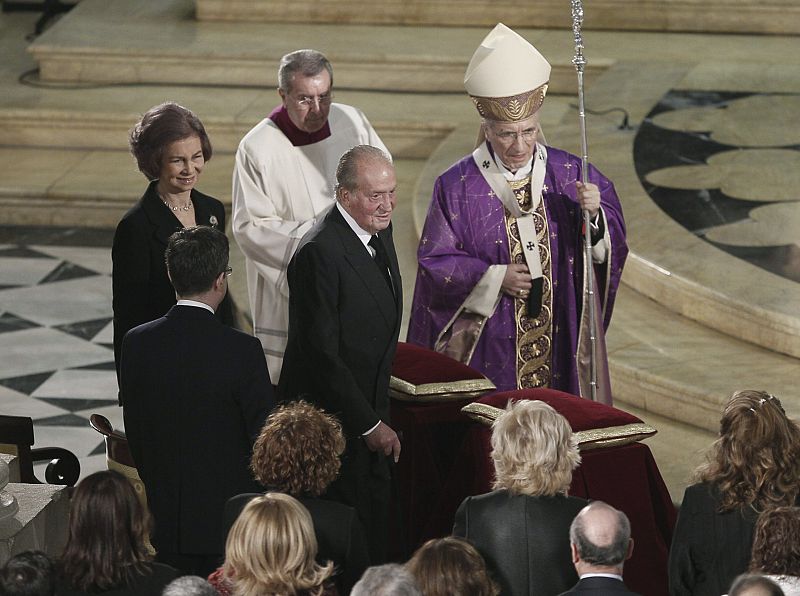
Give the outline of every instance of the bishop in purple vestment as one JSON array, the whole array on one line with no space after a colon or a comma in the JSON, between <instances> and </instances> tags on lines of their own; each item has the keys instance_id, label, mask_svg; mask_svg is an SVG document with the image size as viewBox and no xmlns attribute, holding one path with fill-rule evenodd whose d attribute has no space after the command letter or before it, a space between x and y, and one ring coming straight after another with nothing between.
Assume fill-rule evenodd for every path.
<instances>
[{"instance_id":1,"label":"bishop in purple vestment","mask_svg":"<svg viewBox=\"0 0 800 596\"><path fill-rule=\"evenodd\" d=\"M612 183L590 165L587 184L582 184L581 158L537 142L539 119L537 112L544 99L551 66L528 42L500 24L484 41L468 67L465 84L483 119L484 142L437 178L418 250L419 265L408 335L409 342L437 349L471 365L492 380L500 390L545 386L588 397L582 347L588 335L585 323L587 293L584 283L583 209L588 210L592 219L592 248L598 328L604 332L608 325L627 252L623 214ZM607 371L603 337L599 338L598 358L605 359L597 372ZM501 76L508 66L527 75L510 80ZM610 402L610 391L607 387L602 400Z\"/></svg>"}]
</instances>

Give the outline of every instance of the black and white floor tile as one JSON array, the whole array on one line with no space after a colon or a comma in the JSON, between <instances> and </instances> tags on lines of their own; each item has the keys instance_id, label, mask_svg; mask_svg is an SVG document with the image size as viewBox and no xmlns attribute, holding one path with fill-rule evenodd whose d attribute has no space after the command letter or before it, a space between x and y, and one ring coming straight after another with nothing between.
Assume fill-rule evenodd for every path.
<instances>
[{"instance_id":1,"label":"black and white floor tile","mask_svg":"<svg viewBox=\"0 0 800 596\"><path fill-rule=\"evenodd\" d=\"M113 360L112 336L110 231L81 229L2 227L0 231L0 385L0 412L11 415L29 416L34 420L35 447L58 446L71 450L81 460L81 477L106 467L102 437L89 426L88 420L92 413L104 414L115 427L122 428L122 411L117 405L117 386Z\"/></svg>"}]
</instances>

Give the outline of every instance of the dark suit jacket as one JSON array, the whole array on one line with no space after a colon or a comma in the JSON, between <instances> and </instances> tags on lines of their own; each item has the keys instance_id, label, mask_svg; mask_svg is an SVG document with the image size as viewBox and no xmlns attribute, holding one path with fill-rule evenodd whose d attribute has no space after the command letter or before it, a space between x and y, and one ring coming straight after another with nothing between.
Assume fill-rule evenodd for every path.
<instances>
[{"instance_id":1,"label":"dark suit jacket","mask_svg":"<svg viewBox=\"0 0 800 596\"><path fill-rule=\"evenodd\" d=\"M312 497L297 497L310 513L318 545L317 561L323 565L332 560L336 566L336 584L341 594L348 594L370 563L364 530L353 508L336 502ZM226 503L223 518L223 541L227 538L228 532L242 510L249 501L262 493L247 493L233 497Z\"/></svg>"},{"instance_id":2,"label":"dark suit jacket","mask_svg":"<svg viewBox=\"0 0 800 596\"><path fill-rule=\"evenodd\" d=\"M357 437L376 425L379 420L388 421L389 411L388 385L400 327L402 308L401 279L390 227L379 233L388 253L391 275L396 289L396 298L369 253L334 205L318 224L304 237L289 265L288 278L290 293L288 341L280 381L280 394L288 400L308 393L312 402L338 416L348 437Z\"/></svg>"},{"instance_id":3,"label":"dark suit jacket","mask_svg":"<svg viewBox=\"0 0 800 596\"><path fill-rule=\"evenodd\" d=\"M123 217L116 229L112 249L112 269L114 341L115 363L119 374L120 350L125 333L137 325L154 320L164 315L176 302L175 291L168 278L164 255L169 236L183 227L171 210L163 204L155 189L157 181L152 181L139 201ZM215 221L218 229L225 232L225 212L222 202L192 189L191 196L197 225L213 225ZM232 302L227 295L216 313L226 325L233 325Z\"/></svg>"},{"instance_id":4,"label":"dark suit jacket","mask_svg":"<svg viewBox=\"0 0 800 596\"><path fill-rule=\"evenodd\" d=\"M623 582L614 578L604 577L584 577L573 588L566 592L564 592L559 596L578 596L582 595L601 596L619 596L628 595L639 596L627 589Z\"/></svg>"},{"instance_id":5,"label":"dark suit jacket","mask_svg":"<svg viewBox=\"0 0 800 596\"><path fill-rule=\"evenodd\" d=\"M155 520L154 547L169 553L194 554L222 553L221 524L223 507L229 497L259 489L249 469L252 445L275 401L262 348L258 339L224 325L206 309L189 306L173 306L165 316L135 328L126 335L122 346L121 385L125 429L133 457L146 488L148 503Z\"/></svg>"},{"instance_id":6,"label":"dark suit jacket","mask_svg":"<svg viewBox=\"0 0 800 596\"><path fill-rule=\"evenodd\" d=\"M576 583L578 578L571 559L569 528L573 519L588 502L582 498L564 496L542 497L515 495L501 490L465 499L456 513L453 535L465 538L472 543L484 558L498 583L504 596L555 596L568 589Z\"/></svg>"}]
</instances>

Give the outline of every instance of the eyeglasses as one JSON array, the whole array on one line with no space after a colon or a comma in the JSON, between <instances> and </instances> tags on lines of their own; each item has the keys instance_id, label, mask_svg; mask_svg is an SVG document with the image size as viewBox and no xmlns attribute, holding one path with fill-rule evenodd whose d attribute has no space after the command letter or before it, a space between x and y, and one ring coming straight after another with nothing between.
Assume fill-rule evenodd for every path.
<instances>
[{"instance_id":1,"label":"eyeglasses","mask_svg":"<svg viewBox=\"0 0 800 596\"><path fill-rule=\"evenodd\" d=\"M231 266L229 266L225 268L223 272L224 273L226 277L230 277L232 275L233 269Z\"/></svg>"},{"instance_id":2,"label":"eyeglasses","mask_svg":"<svg viewBox=\"0 0 800 596\"><path fill-rule=\"evenodd\" d=\"M537 128L527 129L520 132L507 131L497 132L492 130L493 134L504 144L510 144L517 141L518 138L522 138L523 142L529 143L535 140L537 136Z\"/></svg>"},{"instance_id":3,"label":"eyeglasses","mask_svg":"<svg viewBox=\"0 0 800 596\"><path fill-rule=\"evenodd\" d=\"M302 96L294 101L300 108L311 108L317 101L320 106L324 106L328 105L332 102L333 96L333 92L329 92L315 97L309 96Z\"/></svg>"}]
</instances>

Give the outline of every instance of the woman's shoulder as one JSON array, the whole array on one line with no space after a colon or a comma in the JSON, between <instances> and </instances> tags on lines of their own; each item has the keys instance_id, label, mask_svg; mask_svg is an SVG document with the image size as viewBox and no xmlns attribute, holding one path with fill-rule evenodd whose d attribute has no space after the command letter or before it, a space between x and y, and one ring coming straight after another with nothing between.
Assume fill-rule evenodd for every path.
<instances>
[{"instance_id":1,"label":"woman's shoulder","mask_svg":"<svg viewBox=\"0 0 800 596\"><path fill-rule=\"evenodd\" d=\"M117 590L110 592L108 596L126 596L130 595L145 596L152 594L154 596L159 596L165 587L173 580L182 575L178 570L170 566L156 562L150 562L145 565L143 569L143 573L134 577L128 585Z\"/></svg>"},{"instance_id":2,"label":"woman's shoulder","mask_svg":"<svg viewBox=\"0 0 800 596\"><path fill-rule=\"evenodd\" d=\"M191 195L192 193L192 201L198 201L205 204L210 207L218 207L224 209L224 206L221 201L209 195L203 193L196 189L193 189Z\"/></svg>"},{"instance_id":3,"label":"woman's shoulder","mask_svg":"<svg viewBox=\"0 0 800 596\"><path fill-rule=\"evenodd\" d=\"M101 592L86 592L73 588L61 575L57 579L56 596L81 596L90 594L108 596L160 596L163 588L173 580L182 575L179 571L170 566L155 562L149 562L142 567L142 573L134 576L129 583Z\"/></svg>"}]
</instances>

